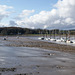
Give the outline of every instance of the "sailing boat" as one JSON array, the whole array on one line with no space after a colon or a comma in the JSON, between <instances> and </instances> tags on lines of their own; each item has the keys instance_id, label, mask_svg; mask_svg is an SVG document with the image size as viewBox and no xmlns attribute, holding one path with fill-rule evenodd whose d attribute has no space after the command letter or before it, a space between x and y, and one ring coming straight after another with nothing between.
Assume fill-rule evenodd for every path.
<instances>
[{"instance_id":1,"label":"sailing boat","mask_svg":"<svg viewBox=\"0 0 75 75\"><path fill-rule=\"evenodd\" d=\"M48 40L48 31L46 29L46 35L45 40Z\"/></svg>"},{"instance_id":2,"label":"sailing boat","mask_svg":"<svg viewBox=\"0 0 75 75\"><path fill-rule=\"evenodd\" d=\"M57 42L61 42L62 38L61 37L61 31L59 29L59 33L57 34L59 34L59 38L56 39Z\"/></svg>"},{"instance_id":3,"label":"sailing boat","mask_svg":"<svg viewBox=\"0 0 75 75\"><path fill-rule=\"evenodd\" d=\"M50 37L47 39L50 40L51 39L51 30L49 30L49 33Z\"/></svg>"},{"instance_id":4,"label":"sailing boat","mask_svg":"<svg viewBox=\"0 0 75 75\"><path fill-rule=\"evenodd\" d=\"M70 31L68 30L66 34L66 43L73 43L70 39Z\"/></svg>"},{"instance_id":5,"label":"sailing boat","mask_svg":"<svg viewBox=\"0 0 75 75\"><path fill-rule=\"evenodd\" d=\"M71 43L75 44L75 39L74 41L75 38L72 39L74 40L71 40ZM75 32L74 31L74 33L75 33Z\"/></svg>"},{"instance_id":6,"label":"sailing boat","mask_svg":"<svg viewBox=\"0 0 75 75\"><path fill-rule=\"evenodd\" d=\"M41 37L37 38L40 40L44 40L45 38L44 37L44 33L43 33L43 37ZM42 33L39 29L39 37L40 35L41 33L42 35Z\"/></svg>"},{"instance_id":7,"label":"sailing boat","mask_svg":"<svg viewBox=\"0 0 75 75\"><path fill-rule=\"evenodd\" d=\"M53 30L52 32L54 36L54 38L51 38L50 41L56 41L55 37L56 31L57 30Z\"/></svg>"}]
</instances>

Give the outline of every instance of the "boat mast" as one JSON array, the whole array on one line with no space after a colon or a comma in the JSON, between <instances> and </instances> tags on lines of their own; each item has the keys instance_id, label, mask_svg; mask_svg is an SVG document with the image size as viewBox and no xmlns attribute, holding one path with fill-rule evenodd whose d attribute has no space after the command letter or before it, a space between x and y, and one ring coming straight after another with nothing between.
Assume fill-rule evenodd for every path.
<instances>
[{"instance_id":1,"label":"boat mast","mask_svg":"<svg viewBox=\"0 0 75 75\"><path fill-rule=\"evenodd\" d=\"M68 38L70 41L70 30L68 30Z\"/></svg>"},{"instance_id":2,"label":"boat mast","mask_svg":"<svg viewBox=\"0 0 75 75\"><path fill-rule=\"evenodd\" d=\"M59 37L61 40L61 30L59 30Z\"/></svg>"},{"instance_id":3,"label":"boat mast","mask_svg":"<svg viewBox=\"0 0 75 75\"><path fill-rule=\"evenodd\" d=\"M47 39L47 35L48 33L46 29L46 31L46 37Z\"/></svg>"},{"instance_id":4,"label":"boat mast","mask_svg":"<svg viewBox=\"0 0 75 75\"><path fill-rule=\"evenodd\" d=\"M54 38L54 40L56 35L55 34L56 34L56 30L54 30Z\"/></svg>"},{"instance_id":5,"label":"boat mast","mask_svg":"<svg viewBox=\"0 0 75 75\"><path fill-rule=\"evenodd\" d=\"M39 38L41 33L39 29Z\"/></svg>"},{"instance_id":6,"label":"boat mast","mask_svg":"<svg viewBox=\"0 0 75 75\"><path fill-rule=\"evenodd\" d=\"M67 36L67 30L66 33L66 40L67 42L67 38L68 34Z\"/></svg>"},{"instance_id":7,"label":"boat mast","mask_svg":"<svg viewBox=\"0 0 75 75\"><path fill-rule=\"evenodd\" d=\"M51 40L51 30L49 30L50 38Z\"/></svg>"},{"instance_id":8,"label":"boat mast","mask_svg":"<svg viewBox=\"0 0 75 75\"><path fill-rule=\"evenodd\" d=\"M43 32L43 39L45 37L44 33L44 29Z\"/></svg>"}]
</instances>

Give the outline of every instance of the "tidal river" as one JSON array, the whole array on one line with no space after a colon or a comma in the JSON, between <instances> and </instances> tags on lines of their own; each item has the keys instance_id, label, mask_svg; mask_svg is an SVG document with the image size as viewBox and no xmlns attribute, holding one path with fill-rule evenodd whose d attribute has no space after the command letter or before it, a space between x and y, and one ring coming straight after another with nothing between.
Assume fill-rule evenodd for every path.
<instances>
[{"instance_id":1,"label":"tidal river","mask_svg":"<svg viewBox=\"0 0 75 75\"><path fill-rule=\"evenodd\" d=\"M73 54L66 53L62 52L49 50L37 48L23 47L10 47L0 46L0 75L75 75L75 55Z\"/></svg>"}]
</instances>

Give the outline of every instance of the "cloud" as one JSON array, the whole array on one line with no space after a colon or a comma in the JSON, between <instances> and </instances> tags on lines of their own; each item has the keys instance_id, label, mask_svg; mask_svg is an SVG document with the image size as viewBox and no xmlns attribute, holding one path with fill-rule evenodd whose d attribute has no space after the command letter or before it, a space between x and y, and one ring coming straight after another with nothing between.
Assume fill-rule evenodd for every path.
<instances>
[{"instance_id":1,"label":"cloud","mask_svg":"<svg viewBox=\"0 0 75 75\"><path fill-rule=\"evenodd\" d=\"M55 28L62 29L66 29L70 27L71 27L71 28L75 26L75 14L74 16L75 12L75 0L59 0L54 6L54 8L50 11L42 11L39 13L34 15L27 18L26 16L30 15L29 14L34 12L34 10L23 10L21 14L20 13L19 18L21 18L21 19L16 21L17 25L22 27L33 28L49 28L50 29Z\"/></svg>"},{"instance_id":2,"label":"cloud","mask_svg":"<svg viewBox=\"0 0 75 75\"><path fill-rule=\"evenodd\" d=\"M9 25L5 23L0 23L0 27L8 27Z\"/></svg>"},{"instance_id":3,"label":"cloud","mask_svg":"<svg viewBox=\"0 0 75 75\"><path fill-rule=\"evenodd\" d=\"M13 18L16 20L20 20L25 18L29 16L30 14L35 12L35 10L23 10L21 14L20 13L17 17Z\"/></svg>"},{"instance_id":4,"label":"cloud","mask_svg":"<svg viewBox=\"0 0 75 75\"><path fill-rule=\"evenodd\" d=\"M6 17L7 17L13 12L9 10L13 8L14 7L4 5L0 5L0 21Z\"/></svg>"},{"instance_id":5,"label":"cloud","mask_svg":"<svg viewBox=\"0 0 75 75\"><path fill-rule=\"evenodd\" d=\"M20 27L33 28L41 28L46 29L44 28L51 29L56 29L54 28L61 29L70 29L75 28L75 14L74 16L75 12L75 0L58 0L56 4L54 5L52 10L48 11L41 11L37 14L31 15L36 11L34 10L23 10L19 15L14 18L15 21L10 21L9 23L9 27L11 24L15 26L15 25ZM0 5L1 11L0 12L3 12L1 13L0 14L0 19L1 21L3 17L5 17L9 16L10 12L8 11L6 11L6 9L10 9L13 7L4 6L3 5L1 9L1 7Z\"/></svg>"},{"instance_id":6,"label":"cloud","mask_svg":"<svg viewBox=\"0 0 75 75\"><path fill-rule=\"evenodd\" d=\"M16 24L15 21L10 21L9 24L9 26L17 26L17 22Z\"/></svg>"},{"instance_id":7,"label":"cloud","mask_svg":"<svg viewBox=\"0 0 75 75\"><path fill-rule=\"evenodd\" d=\"M55 6L56 6L59 13L59 17L60 16L64 18L71 17L75 18L75 15L73 15L75 12L74 8L75 10L75 0L61 0L63 1L59 0Z\"/></svg>"}]
</instances>

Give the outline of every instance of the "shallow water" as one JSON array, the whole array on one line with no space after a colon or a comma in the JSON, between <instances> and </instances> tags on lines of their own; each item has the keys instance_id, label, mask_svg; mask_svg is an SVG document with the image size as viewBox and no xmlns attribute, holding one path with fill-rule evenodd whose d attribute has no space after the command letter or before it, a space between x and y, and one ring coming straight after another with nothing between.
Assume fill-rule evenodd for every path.
<instances>
[{"instance_id":1,"label":"shallow water","mask_svg":"<svg viewBox=\"0 0 75 75\"><path fill-rule=\"evenodd\" d=\"M0 46L0 71L1 75L21 75L19 74L24 75L75 75L75 55L73 54L66 53L57 51L52 51L44 49L36 48L19 47L4 47Z\"/></svg>"}]
</instances>

